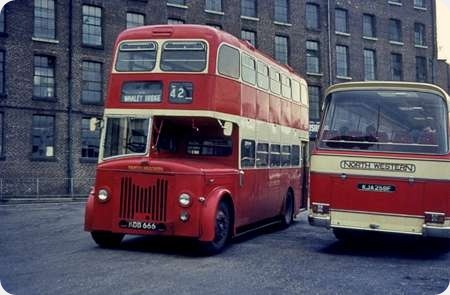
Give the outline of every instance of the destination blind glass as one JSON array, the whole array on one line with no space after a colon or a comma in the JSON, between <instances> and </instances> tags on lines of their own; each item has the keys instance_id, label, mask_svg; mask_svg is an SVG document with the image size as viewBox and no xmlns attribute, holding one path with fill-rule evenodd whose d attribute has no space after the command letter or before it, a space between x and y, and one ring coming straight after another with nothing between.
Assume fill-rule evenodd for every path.
<instances>
[{"instance_id":1,"label":"destination blind glass","mask_svg":"<svg viewBox=\"0 0 450 295\"><path fill-rule=\"evenodd\" d=\"M128 103L154 103L161 102L162 92L162 83L158 81L153 81L151 82L127 82L123 84L122 90L121 101Z\"/></svg>"}]
</instances>

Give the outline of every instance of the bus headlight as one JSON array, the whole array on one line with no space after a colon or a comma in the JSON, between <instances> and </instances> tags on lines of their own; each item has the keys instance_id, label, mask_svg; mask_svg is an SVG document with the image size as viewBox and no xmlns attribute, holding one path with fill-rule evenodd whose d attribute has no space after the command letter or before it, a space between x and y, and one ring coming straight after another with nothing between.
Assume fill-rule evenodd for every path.
<instances>
[{"instance_id":1,"label":"bus headlight","mask_svg":"<svg viewBox=\"0 0 450 295\"><path fill-rule=\"evenodd\" d=\"M97 196L100 202L104 202L108 201L109 197L109 194L107 190L105 189L100 189Z\"/></svg>"},{"instance_id":2,"label":"bus headlight","mask_svg":"<svg viewBox=\"0 0 450 295\"><path fill-rule=\"evenodd\" d=\"M187 207L191 205L191 197L190 195L186 193L182 193L179 197L179 202L180 206L185 207Z\"/></svg>"}]
</instances>

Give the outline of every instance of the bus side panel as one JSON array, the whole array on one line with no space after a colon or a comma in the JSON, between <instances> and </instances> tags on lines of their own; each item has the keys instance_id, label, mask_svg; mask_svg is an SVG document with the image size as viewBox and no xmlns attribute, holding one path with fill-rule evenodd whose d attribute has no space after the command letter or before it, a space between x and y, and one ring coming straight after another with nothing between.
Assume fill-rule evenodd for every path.
<instances>
[{"instance_id":1,"label":"bus side panel","mask_svg":"<svg viewBox=\"0 0 450 295\"><path fill-rule=\"evenodd\" d=\"M220 112L223 112L235 115L240 115L241 111L241 102L240 98L241 92L241 87L239 83L230 79L223 78L218 76L215 80L215 84L214 91L208 93L214 93L215 97L208 98L211 102L212 110Z\"/></svg>"},{"instance_id":2,"label":"bus side panel","mask_svg":"<svg viewBox=\"0 0 450 295\"><path fill-rule=\"evenodd\" d=\"M280 116L281 110L281 106L280 99L276 96L270 95L270 99L269 106L270 106L269 113L269 122L271 123L280 124L280 120L281 120Z\"/></svg>"},{"instance_id":3,"label":"bus side panel","mask_svg":"<svg viewBox=\"0 0 450 295\"><path fill-rule=\"evenodd\" d=\"M269 94L265 92L258 90L257 89L256 109L256 119L261 121L268 122L269 120Z\"/></svg>"},{"instance_id":4,"label":"bus side panel","mask_svg":"<svg viewBox=\"0 0 450 295\"><path fill-rule=\"evenodd\" d=\"M291 103L291 127L300 129L302 126L301 127L302 117L302 111L301 109L302 107L298 105L293 103L292 105Z\"/></svg>"},{"instance_id":5,"label":"bus side panel","mask_svg":"<svg viewBox=\"0 0 450 295\"><path fill-rule=\"evenodd\" d=\"M255 119L256 115L256 100L257 90L254 88L243 84L241 88L242 93L241 91L242 116L250 118Z\"/></svg>"},{"instance_id":6,"label":"bus side panel","mask_svg":"<svg viewBox=\"0 0 450 295\"><path fill-rule=\"evenodd\" d=\"M289 111L291 107L291 103L290 102L283 99L280 100L281 106L281 110L280 117L281 115L280 121L282 125L287 126L291 126L291 112Z\"/></svg>"},{"instance_id":7,"label":"bus side panel","mask_svg":"<svg viewBox=\"0 0 450 295\"><path fill-rule=\"evenodd\" d=\"M309 112L308 107L302 106L301 105L300 121L300 125L298 126L294 126L296 127L304 130L308 130L309 128Z\"/></svg>"},{"instance_id":8,"label":"bus side panel","mask_svg":"<svg viewBox=\"0 0 450 295\"><path fill-rule=\"evenodd\" d=\"M330 175L323 174L311 172L310 175L310 202L324 203L329 204L331 201L331 193L333 184L332 179Z\"/></svg>"},{"instance_id":9,"label":"bus side panel","mask_svg":"<svg viewBox=\"0 0 450 295\"><path fill-rule=\"evenodd\" d=\"M450 217L450 182L439 182L429 182L425 184L424 199L424 211L433 212L446 213L446 217Z\"/></svg>"}]
</instances>

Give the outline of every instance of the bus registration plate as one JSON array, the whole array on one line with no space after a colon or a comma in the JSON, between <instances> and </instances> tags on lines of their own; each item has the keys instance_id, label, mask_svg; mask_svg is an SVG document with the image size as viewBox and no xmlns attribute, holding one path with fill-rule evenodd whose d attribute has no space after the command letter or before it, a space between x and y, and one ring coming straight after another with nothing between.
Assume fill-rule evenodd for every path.
<instances>
[{"instance_id":1,"label":"bus registration plate","mask_svg":"<svg viewBox=\"0 0 450 295\"><path fill-rule=\"evenodd\" d=\"M395 186L391 185L370 184L368 184L360 183L359 185L358 183L358 189L362 191L371 192L395 192L396 189Z\"/></svg>"},{"instance_id":2,"label":"bus registration plate","mask_svg":"<svg viewBox=\"0 0 450 295\"><path fill-rule=\"evenodd\" d=\"M119 223L119 227L122 228L132 229L145 230L151 231L160 230L163 228L158 224L152 222L134 221L125 220L121 220Z\"/></svg>"}]
</instances>

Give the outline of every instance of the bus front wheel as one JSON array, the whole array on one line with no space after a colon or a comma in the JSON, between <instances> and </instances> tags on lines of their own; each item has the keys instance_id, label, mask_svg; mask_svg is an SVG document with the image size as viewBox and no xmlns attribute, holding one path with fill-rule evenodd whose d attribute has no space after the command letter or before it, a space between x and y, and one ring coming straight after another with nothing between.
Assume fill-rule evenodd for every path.
<instances>
[{"instance_id":1,"label":"bus front wheel","mask_svg":"<svg viewBox=\"0 0 450 295\"><path fill-rule=\"evenodd\" d=\"M214 240L206 242L201 242L200 246L202 254L209 255L213 255L218 253L222 251L230 237L231 227L231 212L227 202L221 201L218 206L215 219L215 231Z\"/></svg>"},{"instance_id":2,"label":"bus front wheel","mask_svg":"<svg viewBox=\"0 0 450 295\"><path fill-rule=\"evenodd\" d=\"M93 239L100 247L105 248L111 248L118 247L120 244L124 236L124 234L120 234L108 232L91 232L91 235Z\"/></svg>"},{"instance_id":3,"label":"bus front wheel","mask_svg":"<svg viewBox=\"0 0 450 295\"><path fill-rule=\"evenodd\" d=\"M282 228L286 228L290 226L291 225L293 221L294 209L294 199L292 193L288 191L285 198L285 202L283 212L281 218L281 224Z\"/></svg>"}]
</instances>

